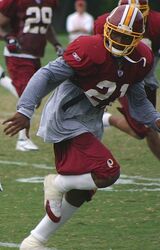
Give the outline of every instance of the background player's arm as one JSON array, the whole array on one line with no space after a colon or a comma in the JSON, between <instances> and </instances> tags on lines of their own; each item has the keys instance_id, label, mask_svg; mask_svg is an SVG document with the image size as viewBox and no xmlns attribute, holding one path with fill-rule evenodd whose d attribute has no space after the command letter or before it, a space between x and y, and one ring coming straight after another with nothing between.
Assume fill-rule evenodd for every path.
<instances>
[{"instance_id":1,"label":"background player's arm","mask_svg":"<svg viewBox=\"0 0 160 250\"><path fill-rule=\"evenodd\" d=\"M8 31L7 31L10 21L10 19L9 18L5 16L0 12L0 39L5 39L6 35L7 37Z\"/></svg>"},{"instance_id":2,"label":"background player's arm","mask_svg":"<svg viewBox=\"0 0 160 250\"><path fill-rule=\"evenodd\" d=\"M0 12L0 38L1 40L5 40L6 44L6 46L11 53L16 53L20 51L20 46L18 41L16 37L12 36L9 35L10 29L10 18L8 18L8 17L4 15Z\"/></svg>"},{"instance_id":3,"label":"background player's arm","mask_svg":"<svg viewBox=\"0 0 160 250\"><path fill-rule=\"evenodd\" d=\"M58 40L57 35L53 26L51 25L50 24L47 30L46 36L48 41L54 46L59 45L61 45L59 41Z\"/></svg>"},{"instance_id":4,"label":"background player's arm","mask_svg":"<svg viewBox=\"0 0 160 250\"><path fill-rule=\"evenodd\" d=\"M49 25L49 27L48 27L46 35L47 39L54 47L58 56L59 56L63 55L64 50L62 46L57 37L57 35L53 26L54 25Z\"/></svg>"}]
</instances>

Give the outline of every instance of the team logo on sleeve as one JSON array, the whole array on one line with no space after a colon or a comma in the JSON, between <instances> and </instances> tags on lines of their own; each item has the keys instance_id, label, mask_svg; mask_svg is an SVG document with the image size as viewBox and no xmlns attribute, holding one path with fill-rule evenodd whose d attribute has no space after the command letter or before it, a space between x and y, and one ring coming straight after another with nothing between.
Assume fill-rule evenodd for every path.
<instances>
[{"instance_id":1,"label":"team logo on sleeve","mask_svg":"<svg viewBox=\"0 0 160 250\"><path fill-rule=\"evenodd\" d=\"M73 52L72 54L75 60L79 62L82 60L76 52Z\"/></svg>"}]
</instances>

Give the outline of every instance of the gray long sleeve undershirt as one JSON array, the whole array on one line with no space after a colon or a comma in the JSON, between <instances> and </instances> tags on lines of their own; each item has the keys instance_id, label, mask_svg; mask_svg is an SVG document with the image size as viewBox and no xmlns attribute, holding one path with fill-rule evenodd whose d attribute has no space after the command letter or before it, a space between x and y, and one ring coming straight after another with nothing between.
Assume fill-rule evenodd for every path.
<instances>
[{"instance_id":1,"label":"gray long sleeve undershirt","mask_svg":"<svg viewBox=\"0 0 160 250\"><path fill-rule=\"evenodd\" d=\"M156 111L154 107L150 101L146 98L146 95L144 87L144 82L139 82L141 83L134 84L128 92L127 94L129 102L129 108L131 116L136 120L160 132L160 129L156 126L155 121L158 119L160 119L160 113Z\"/></svg>"},{"instance_id":2,"label":"gray long sleeve undershirt","mask_svg":"<svg viewBox=\"0 0 160 250\"><path fill-rule=\"evenodd\" d=\"M62 83L69 78L74 75L74 71L62 58L58 58L58 59L50 63L36 72L29 82L18 103L17 107L17 111L21 113L30 118L31 118L34 112L35 106L45 96L50 92L56 88ZM127 94L128 95L130 112L132 117L144 124L158 131L160 131L155 124L155 120L160 119L160 113L157 112L153 106L146 97L144 89L143 83L138 83L131 86ZM62 98L65 97L65 92L64 95L62 93ZM75 105L82 105L80 103Z\"/></svg>"},{"instance_id":3,"label":"gray long sleeve undershirt","mask_svg":"<svg viewBox=\"0 0 160 250\"><path fill-rule=\"evenodd\" d=\"M61 57L56 60L51 62L37 71L30 80L18 103L17 107L17 111L25 115L29 118L31 118L34 112L35 107L42 99L44 97L52 91L63 82L67 79L74 75L74 71L66 64L62 58L63 57Z\"/></svg>"}]
</instances>

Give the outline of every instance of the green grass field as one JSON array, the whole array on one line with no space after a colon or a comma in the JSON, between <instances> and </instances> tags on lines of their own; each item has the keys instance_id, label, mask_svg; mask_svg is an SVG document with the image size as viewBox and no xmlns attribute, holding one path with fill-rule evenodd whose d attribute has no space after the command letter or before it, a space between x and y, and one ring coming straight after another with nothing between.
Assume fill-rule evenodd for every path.
<instances>
[{"instance_id":1,"label":"green grass field","mask_svg":"<svg viewBox=\"0 0 160 250\"><path fill-rule=\"evenodd\" d=\"M145 140L138 141L113 128L109 128L105 133L103 139L104 143L109 147L121 165L121 177L119 182L106 190L98 191L94 198L91 202L85 204L70 221L53 236L48 243L48 247L58 250L160 250L160 244L160 165L158 160L152 155L147 146ZM41 112L45 99L34 117L30 134L32 138L39 146L40 150L36 152L19 152L15 151L16 137L10 138L3 134L3 125L0 126L0 179L3 185L4 191L0 193L0 250L18 249L18 245L29 233L40 220L45 213L43 207L43 185L42 181L44 176L55 171L53 164L53 160L52 145L43 143L43 141L35 135L38 127ZM12 95L0 86L0 96L1 100L0 109L0 122L9 117L16 111L16 99ZM46 50L46 54L42 64L45 64L55 56L54 52L49 45ZM65 36L61 36L60 39L65 45L67 40ZM117 113L115 104L110 110ZM0 62L4 65L3 57ZM160 110L160 101L157 108ZM2 52L2 44L0 50Z\"/></svg>"}]
</instances>

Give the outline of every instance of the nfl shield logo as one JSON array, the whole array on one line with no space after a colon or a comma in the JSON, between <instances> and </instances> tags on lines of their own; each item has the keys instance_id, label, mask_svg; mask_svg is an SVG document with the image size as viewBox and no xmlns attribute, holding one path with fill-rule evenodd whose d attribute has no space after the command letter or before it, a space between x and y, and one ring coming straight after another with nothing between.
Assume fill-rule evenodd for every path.
<instances>
[{"instance_id":1,"label":"nfl shield logo","mask_svg":"<svg viewBox=\"0 0 160 250\"><path fill-rule=\"evenodd\" d=\"M117 72L119 77L122 77L124 73L123 70L118 70L118 72Z\"/></svg>"}]
</instances>

